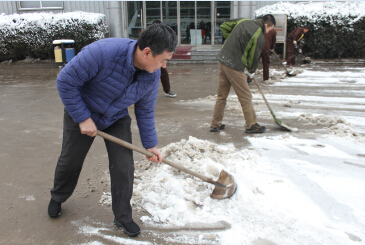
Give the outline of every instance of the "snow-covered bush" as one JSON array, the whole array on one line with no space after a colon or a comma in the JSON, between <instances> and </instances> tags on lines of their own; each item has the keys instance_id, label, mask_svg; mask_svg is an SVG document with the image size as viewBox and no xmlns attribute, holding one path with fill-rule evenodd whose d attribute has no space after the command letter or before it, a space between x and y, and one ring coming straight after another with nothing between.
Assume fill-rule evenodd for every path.
<instances>
[{"instance_id":1,"label":"snow-covered bush","mask_svg":"<svg viewBox=\"0 0 365 245\"><path fill-rule=\"evenodd\" d=\"M71 39L75 40L75 52L77 53L81 48L90 43L103 38L106 32L106 28L105 15L96 13L76 12L70 12L66 13L34 13L6 15L1 13L0 18L0 61L9 60L21 60L27 57L45 59L50 59L54 57L52 41L58 39Z\"/></svg>"},{"instance_id":2,"label":"snow-covered bush","mask_svg":"<svg viewBox=\"0 0 365 245\"><path fill-rule=\"evenodd\" d=\"M310 31L306 33L303 39L304 43L303 48L304 53L315 58L365 58L365 2L339 2L330 1L326 2L303 2L295 4L287 2L282 2L264 7L259 9L255 12L257 18L266 14L288 14L288 34L297 27L306 25L310 27Z\"/></svg>"}]
</instances>

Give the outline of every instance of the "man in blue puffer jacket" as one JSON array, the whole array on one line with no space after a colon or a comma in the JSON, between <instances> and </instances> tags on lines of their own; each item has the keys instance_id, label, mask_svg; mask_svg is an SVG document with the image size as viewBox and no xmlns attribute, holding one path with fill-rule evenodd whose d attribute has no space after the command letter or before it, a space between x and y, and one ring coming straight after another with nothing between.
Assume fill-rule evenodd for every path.
<instances>
[{"instance_id":1,"label":"man in blue puffer jacket","mask_svg":"<svg viewBox=\"0 0 365 245\"><path fill-rule=\"evenodd\" d=\"M64 128L62 149L55 172L54 186L51 192L51 199L48 209L49 217L58 217L61 212L61 203L65 202L72 194L76 186L86 155L92 144L98 129L132 144L131 129L131 120L127 107L133 104L143 146L155 156L146 159L157 163L162 161L161 152L155 147L158 143L155 127L154 114L161 72L160 67L166 67L167 60L171 58L176 49L177 39L175 32L166 24L150 25L141 35L137 41L123 38L110 38L97 41L83 48L61 71L57 79L57 87L62 101L65 107L64 114ZM132 209L130 203L133 190L134 169L133 152L115 143L105 140L105 144L108 152L111 181L112 209L115 217L114 222L117 226L122 228L127 235L136 237L140 232L140 228L132 219Z\"/></svg>"}]
</instances>

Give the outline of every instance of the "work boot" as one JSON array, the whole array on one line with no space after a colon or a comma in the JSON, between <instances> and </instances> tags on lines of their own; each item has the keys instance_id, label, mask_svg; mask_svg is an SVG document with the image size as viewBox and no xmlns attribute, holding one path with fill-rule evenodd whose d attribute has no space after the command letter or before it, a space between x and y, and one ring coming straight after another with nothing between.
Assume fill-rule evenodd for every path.
<instances>
[{"instance_id":1,"label":"work boot","mask_svg":"<svg viewBox=\"0 0 365 245\"><path fill-rule=\"evenodd\" d=\"M245 132L248 133L262 133L266 131L266 127L265 126L261 126L257 123L253 125L252 125L250 129L246 129Z\"/></svg>"},{"instance_id":2,"label":"work boot","mask_svg":"<svg viewBox=\"0 0 365 245\"><path fill-rule=\"evenodd\" d=\"M140 227L132 220L131 222L124 224L123 224L119 222L115 219L114 218L114 223L117 227L122 228L125 233L129 236L132 237L136 236L140 234Z\"/></svg>"},{"instance_id":3,"label":"work boot","mask_svg":"<svg viewBox=\"0 0 365 245\"><path fill-rule=\"evenodd\" d=\"M51 198L48 208L48 214L50 217L55 218L59 216L60 216L61 212L61 203L58 202L52 199Z\"/></svg>"},{"instance_id":4,"label":"work boot","mask_svg":"<svg viewBox=\"0 0 365 245\"><path fill-rule=\"evenodd\" d=\"M247 78L247 82L250 83L253 81L251 78Z\"/></svg>"},{"instance_id":5,"label":"work boot","mask_svg":"<svg viewBox=\"0 0 365 245\"><path fill-rule=\"evenodd\" d=\"M225 129L225 124L221 124L220 127L215 128L211 127L210 130L210 132L216 132L216 131Z\"/></svg>"}]
</instances>

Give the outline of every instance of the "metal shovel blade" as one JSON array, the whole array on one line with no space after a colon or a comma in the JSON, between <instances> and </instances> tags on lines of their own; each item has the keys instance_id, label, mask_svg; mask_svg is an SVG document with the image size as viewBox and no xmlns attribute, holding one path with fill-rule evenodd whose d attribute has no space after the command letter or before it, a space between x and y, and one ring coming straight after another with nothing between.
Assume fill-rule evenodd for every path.
<instances>
[{"instance_id":1,"label":"metal shovel blade","mask_svg":"<svg viewBox=\"0 0 365 245\"><path fill-rule=\"evenodd\" d=\"M275 123L280 126L280 128L284 129L285 130L290 132L295 131L297 130L293 128L289 126L289 125L282 121L276 118L274 114L273 115L273 111L272 114L274 118Z\"/></svg>"},{"instance_id":2,"label":"metal shovel blade","mask_svg":"<svg viewBox=\"0 0 365 245\"><path fill-rule=\"evenodd\" d=\"M296 74L292 74L292 73L288 71L284 64L283 64L281 60L274 50L271 51L275 54L275 55L279 61L283 66L287 73L285 73L289 76L296 76Z\"/></svg>"},{"instance_id":3,"label":"metal shovel blade","mask_svg":"<svg viewBox=\"0 0 365 245\"><path fill-rule=\"evenodd\" d=\"M286 124L280 120L276 118L276 117L270 106L265 97L259 85L256 81L254 77L253 80L254 81L262 96L268 108L269 109L272 116L276 124L280 126L281 128L291 132L292 131L296 131L287 124Z\"/></svg>"},{"instance_id":4,"label":"metal shovel blade","mask_svg":"<svg viewBox=\"0 0 365 245\"><path fill-rule=\"evenodd\" d=\"M216 186L211 195L211 198L216 199L223 199L230 198L236 192L237 186L232 175L223 170L222 170L217 181L216 182L224 185L226 187L220 187L216 185Z\"/></svg>"}]
</instances>

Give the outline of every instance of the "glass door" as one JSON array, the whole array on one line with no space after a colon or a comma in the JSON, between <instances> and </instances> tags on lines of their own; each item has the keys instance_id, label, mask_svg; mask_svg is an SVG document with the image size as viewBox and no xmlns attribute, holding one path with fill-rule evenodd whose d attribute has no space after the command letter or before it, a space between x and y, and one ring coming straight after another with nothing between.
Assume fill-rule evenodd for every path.
<instances>
[{"instance_id":1,"label":"glass door","mask_svg":"<svg viewBox=\"0 0 365 245\"><path fill-rule=\"evenodd\" d=\"M152 25L153 21L157 20L161 21L161 10L160 1L146 1L146 26Z\"/></svg>"},{"instance_id":2,"label":"glass door","mask_svg":"<svg viewBox=\"0 0 365 245\"><path fill-rule=\"evenodd\" d=\"M216 2L215 3L215 12L214 31L214 44L223 44L225 40L223 36L222 32L220 29L220 25L225 21L230 19L231 3L226 1L218 1Z\"/></svg>"},{"instance_id":3,"label":"glass door","mask_svg":"<svg viewBox=\"0 0 365 245\"><path fill-rule=\"evenodd\" d=\"M177 2L175 1L163 1L162 4L162 9L163 23L167 24L168 25L174 30L176 34L178 34L177 15Z\"/></svg>"},{"instance_id":4,"label":"glass door","mask_svg":"<svg viewBox=\"0 0 365 245\"><path fill-rule=\"evenodd\" d=\"M195 19L195 2L193 1L181 1L180 4L180 19L181 39L181 44L191 44L192 40L191 35L195 30L196 26Z\"/></svg>"},{"instance_id":5,"label":"glass door","mask_svg":"<svg viewBox=\"0 0 365 245\"><path fill-rule=\"evenodd\" d=\"M199 39L198 37L197 43L198 45L205 44L210 44L212 43L211 36L211 25L212 21L211 20L211 2L209 1L198 1L197 4L197 32Z\"/></svg>"},{"instance_id":6,"label":"glass door","mask_svg":"<svg viewBox=\"0 0 365 245\"><path fill-rule=\"evenodd\" d=\"M137 1L133 2L128 0L127 4L128 14L128 34L129 38L134 39L138 39L138 37L143 28L143 2L141 1Z\"/></svg>"}]
</instances>

